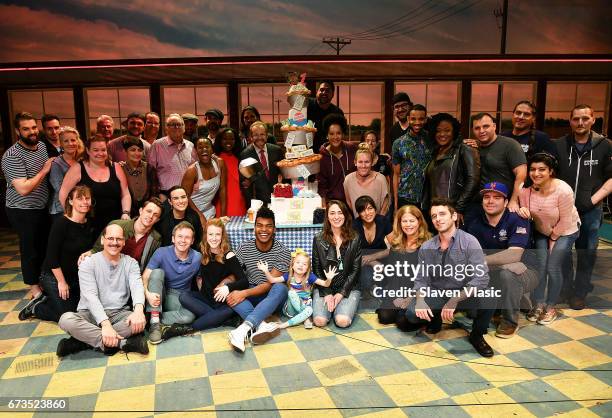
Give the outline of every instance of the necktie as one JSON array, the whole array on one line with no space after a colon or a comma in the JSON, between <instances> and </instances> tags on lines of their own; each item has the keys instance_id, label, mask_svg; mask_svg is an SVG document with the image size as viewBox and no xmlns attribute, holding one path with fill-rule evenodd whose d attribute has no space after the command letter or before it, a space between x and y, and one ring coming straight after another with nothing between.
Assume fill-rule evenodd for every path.
<instances>
[{"instance_id":1,"label":"necktie","mask_svg":"<svg viewBox=\"0 0 612 418\"><path fill-rule=\"evenodd\" d=\"M266 176L269 180L270 174L266 157L265 153L263 149L261 149L260 152L260 161L263 167Z\"/></svg>"}]
</instances>

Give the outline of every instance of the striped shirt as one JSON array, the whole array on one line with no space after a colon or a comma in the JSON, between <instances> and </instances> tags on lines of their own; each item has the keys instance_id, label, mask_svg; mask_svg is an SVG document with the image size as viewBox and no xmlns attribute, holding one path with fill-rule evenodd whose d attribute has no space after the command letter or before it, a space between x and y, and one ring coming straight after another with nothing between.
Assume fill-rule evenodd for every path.
<instances>
[{"instance_id":1,"label":"striped shirt","mask_svg":"<svg viewBox=\"0 0 612 418\"><path fill-rule=\"evenodd\" d=\"M182 178L189 165L197 160L194 145L190 142L185 140L180 144L176 144L167 136L155 141L151 146L148 157L148 161L151 166L156 169L161 190L167 191L172 187L181 184Z\"/></svg>"},{"instance_id":2,"label":"striped shirt","mask_svg":"<svg viewBox=\"0 0 612 418\"><path fill-rule=\"evenodd\" d=\"M4 154L2 158L2 169L7 183L6 200L6 207L17 209L43 209L47 206L49 194L48 182L46 178L35 188L27 195L23 196L19 194L13 185L13 181L17 179L29 179L35 177L42 169L49 157L45 145L39 142L36 150L29 150L16 141Z\"/></svg>"},{"instance_id":3,"label":"striped shirt","mask_svg":"<svg viewBox=\"0 0 612 418\"><path fill-rule=\"evenodd\" d=\"M263 272L257 268L257 262L261 260L267 262L269 270L275 269L283 273L287 273L289 268L289 264L291 257L290 251L280 242L275 240L270 250L266 252L260 252L256 245L255 238L247 241L242 242L236 252L239 261L246 273L250 286L255 286L267 282L267 279Z\"/></svg>"}]
</instances>

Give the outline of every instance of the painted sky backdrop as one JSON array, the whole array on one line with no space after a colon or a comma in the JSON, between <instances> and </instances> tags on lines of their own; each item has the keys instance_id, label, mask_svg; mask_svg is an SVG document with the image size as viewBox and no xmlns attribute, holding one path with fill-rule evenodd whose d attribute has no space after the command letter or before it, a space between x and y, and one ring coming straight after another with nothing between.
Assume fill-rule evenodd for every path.
<instances>
[{"instance_id":1,"label":"painted sky backdrop","mask_svg":"<svg viewBox=\"0 0 612 418\"><path fill-rule=\"evenodd\" d=\"M341 53L351 54L499 53L501 21L494 16L493 10L501 7L501 0L292 0L239 0L217 1L191 0L168 1L140 0L63 0L0 0L0 41L3 46L0 52L0 62L15 62L65 60L216 56L334 54L330 47L320 42L323 36L346 36L355 39ZM509 0L507 53L612 53L612 14L609 0Z\"/></svg>"}]
</instances>

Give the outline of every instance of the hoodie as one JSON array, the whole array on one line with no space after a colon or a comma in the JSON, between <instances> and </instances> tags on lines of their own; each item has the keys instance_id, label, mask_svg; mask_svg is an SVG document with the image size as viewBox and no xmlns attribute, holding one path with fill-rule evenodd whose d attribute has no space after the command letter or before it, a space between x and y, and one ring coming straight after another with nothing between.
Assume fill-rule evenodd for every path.
<instances>
[{"instance_id":1,"label":"hoodie","mask_svg":"<svg viewBox=\"0 0 612 418\"><path fill-rule=\"evenodd\" d=\"M592 209L591 197L612 175L612 142L598 133L591 131L591 135L581 153L576 147L573 134L569 134L554 141L559 158L558 178L566 182L573 188L575 204L580 214L584 213ZM601 201L598 206L602 205Z\"/></svg>"},{"instance_id":2,"label":"hoodie","mask_svg":"<svg viewBox=\"0 0 612 418\"><path fill-rule=\"evenodd\" d=\"M350 173L356 170L355 161L356 146L348 142L343 142L343 156L339 159L328 151L327 147L328 143L322 145L319 152L322 156L320 163L320 170L317 175L318 185L318 192L322 198L328 201L334 199L340 200L346 202L344 191L344 178Z\"/></svg>"}]
</instances>

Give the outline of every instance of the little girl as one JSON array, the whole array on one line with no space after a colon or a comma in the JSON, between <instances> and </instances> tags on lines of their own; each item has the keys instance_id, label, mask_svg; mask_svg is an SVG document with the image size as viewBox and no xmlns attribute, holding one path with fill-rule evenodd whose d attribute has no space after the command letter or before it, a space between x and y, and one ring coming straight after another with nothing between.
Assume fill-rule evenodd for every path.
<instances>
[{"instance_id":1,"label":"little girl","mask_svg":"<svg viewBox=\"0 0 612 418\"><path fill-rule=\"evenodd\" d=\"M283 313L291 319L283 323L279 324L279 328L285 328L297 325L304 322L304 328L311 329L313 325L310 318L312 314L312 286L315 284L325 287L329 287L333 278L337 273L336 267L332 267L327 271L325 271L326 280L318 279L311 271L311 262L310 257L302 248L297 248L292 254L292 260L289 268L289 272L279 277L272 276L268 269L267 262L259 261L257 267L264 273L271 284L283 282L286 282L289 288L287 301L283 309Z\"/></svg>"}]
</instances>

